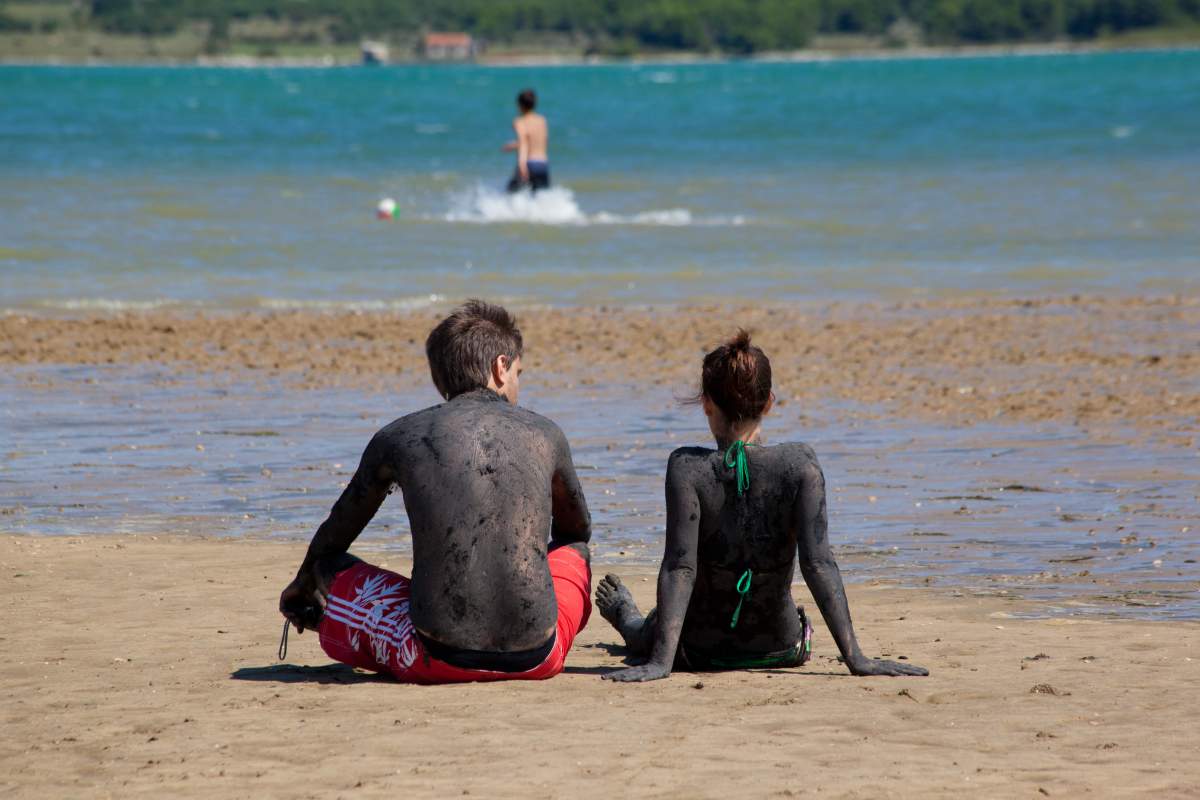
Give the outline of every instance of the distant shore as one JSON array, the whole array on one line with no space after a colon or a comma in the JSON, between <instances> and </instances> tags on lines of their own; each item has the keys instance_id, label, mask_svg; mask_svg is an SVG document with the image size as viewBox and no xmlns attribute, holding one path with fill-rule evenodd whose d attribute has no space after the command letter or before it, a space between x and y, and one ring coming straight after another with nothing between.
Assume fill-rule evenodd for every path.
<instances>
[{"instance_id":1,"label":"distant shore","mask_svg":"<svg viewBox=\"0 0 1200 800\"><path fill-rule=\"evenodd\" d=\"M690 52L661 52L636 54L626 57L549 52L503 52L487 53L471 61L432 61L404 58L393 59L385 66L407 66L468 65L498 67L566 67L613 64L682 65L742 61L766 63L807 63L837 61L876 61L1003 57L1034 57L1132 52L1200 51L1200 41L1155 42L1115 39L1096 41L894 47L878 46L817 47L791 51L765 52L744 56ZM100 56L66 57L52 55L41 58L9 55L3 52L3 43L0 39L0 66L140 66L240 68L325 68L362 66L360 59L343 48L316 55L292 56L265 56L246 54L199 55L194 57L158 57L142 56L127 58Z\"/></svg>"}]
</instances>

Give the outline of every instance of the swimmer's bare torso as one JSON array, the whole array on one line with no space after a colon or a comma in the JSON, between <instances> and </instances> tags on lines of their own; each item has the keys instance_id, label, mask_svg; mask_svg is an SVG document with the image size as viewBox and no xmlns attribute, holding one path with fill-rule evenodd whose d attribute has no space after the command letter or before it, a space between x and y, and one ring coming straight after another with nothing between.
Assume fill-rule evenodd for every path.
<instances>
[{"instance_id":1,"label":"swimmer's bare torso","mask_svg":"<svg viewBox=\"0 0 1200 800\"><path fill-rule=\"evenodd\" d=\"M402 417L379 431L367 447L355 475L315 535L300 574L315 567L327 581L331 568L372 518L393 486L400 488L411 525L413 552L410 613L415 627L424 636L453 648L501 653L535 649L554 635L557 609L547 558L547 533L552 544L575 546L585 555L590 532L589 515L564 435L552 421L510 403L487 388L466 392L445 403Z\"/></svg>"},{"instance_id":2,"label":"swimmer's bare torso","mask_svg":"<svg viewBox=\"0 0 1200 800\"><path fill-rule=\"evenodd\" d=\"M545 117L535 112L531 111L516 117L513 121L513 128L517 138L518 167L529 161L548 161L548 126Z\"/></svg>"}]
</instances>

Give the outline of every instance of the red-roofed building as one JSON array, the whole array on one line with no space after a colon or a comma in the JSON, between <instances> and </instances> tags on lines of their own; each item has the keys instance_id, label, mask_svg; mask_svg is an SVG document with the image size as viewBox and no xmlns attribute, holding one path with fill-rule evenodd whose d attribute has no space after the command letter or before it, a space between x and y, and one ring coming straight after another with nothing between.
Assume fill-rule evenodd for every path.
<instances>
[{"instance_id":1,"label":"red-roofed building","mask_svg":"<svg viewBox=\"0 0 1200 800\"><path fill-rule=\"evenodd\" d=\"M422 40L421 54L427 60L439 61L462 60L469 60L475 57L478 51L475 41L469 34L454 32L431 32L425 34Z\"/></svg>"}]
</instances>

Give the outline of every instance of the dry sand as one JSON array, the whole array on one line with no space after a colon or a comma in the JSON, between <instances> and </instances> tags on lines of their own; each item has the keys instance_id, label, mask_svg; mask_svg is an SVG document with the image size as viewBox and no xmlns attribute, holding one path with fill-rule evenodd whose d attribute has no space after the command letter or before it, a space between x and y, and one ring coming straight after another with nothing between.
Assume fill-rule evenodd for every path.
<instances>
[{"instance_id":1,"label":"dry sand","mask_svg":"<svg viewBox=\"0 0 1200 800\"><path fill-rule=\"evenodd\" d=\"M834 403L842 416L927 418L957 423L994 419L1016 422L1054 420L1087 425L1128 426L1156 436L1171 435L1174 445L1195 445L1200 419L1200 297L1070 297L1029 300L962 298L899 304L860 303L813 306L528 309L520 312L530 379L553 387L600 381L651 382L694 391L702 354L740 326L750 329L772 358L777 393L786 405ZM0 317L0 365L59 364L161 364L212 373L234 373L237 379L283 380L299 386L348 385L374 389L428 384L423 339L445 309L407 314L289 312L232 314L159 312L73 317L14 315Z\"/></svg>"},{"instance_id":2,"label":"dry sand","mask_svg":"<svg viewBox=\"0 0 1200 800\"><path fill-rule=\"evenodd\" d=\"M615 635L596 614L568 659L567 673L545 683L407 687L329 663L311 634L293 638L286 664L277 664L277 596L303 553L301 544L187 538L110 536L67 538L1 536L5 660L0 665L0 796L17 797L732 797L1195 797L1200 789L1200 624L1020 619L1021 602L865 584L848 588L860 638L868 653L907 657L932 671L925 679L852 678L838 663L824 626L818 626L814 661L804 669L674 676L648 685L612 685L596 675L621 663ZM652 572L624 570L641 604L652 600ZM800 585L795 596L812 607Z\"/></svg>"}]
</instances>

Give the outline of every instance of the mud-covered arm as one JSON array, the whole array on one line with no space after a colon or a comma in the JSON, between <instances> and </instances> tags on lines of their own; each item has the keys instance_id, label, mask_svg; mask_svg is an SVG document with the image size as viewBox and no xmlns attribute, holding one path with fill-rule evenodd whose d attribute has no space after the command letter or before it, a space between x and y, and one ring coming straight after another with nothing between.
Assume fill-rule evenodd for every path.
<instances>
[{"instance_id":1,"label":"mud-covered arm","mask_svg":"<svg viewBox=\"0 0 1200 800\"><path fill-rule=\"evenodd\" d=\"M573 462L569 446L564 434L556 428L553 439L555 450L555 470L552 480L552 507L551 540L552 545L587 543L591 537L590 516L582 489Z\"/></svg>"},{"instance_id":2,"label":"mud-covered arm","mask_svg":"<svg viewBox=\"0 0 1200 800\"><path fill-rule=\"evenodd\" d=\"M306 608L318 605L323 607L328 588L323 585L318 564L323 558L343 554L375 515L389 491L393 478L385 465L383 440L377 434L368 445L353 477L313 537L296 577L282 593L280 599L280 611L301 630Z\"/></svg>"},{"instance_id":3,"label":"mud-covered arm","mask_svg":"<svg viewBox=\"0 0 1200 800\"><path fill-rule=\"evenodd\" d=\"M828 542L825 481L815 455L809 451L801 470L801 480L795 505L799 564L803 577L848 668L854 675L926 675L928 671L914 665L868 658L863 655L855 636L841 575Z\"/></svg>"},{"instance_id":4,"label":"mud-covered arm","mask_svg":"<svg viewBox=\"0 0 1200 800\"><path fill-rule=\"evenodd\" d=\"M659 572L657 590L657 622L651 656L647 663L612 673L603 677L618 681L647 681L670 676L696 577L700 504L693 484L687 480L678 458L673 456L668 465L666 484L666 541L663 561Z\"/></svg>"}]
</instances>

